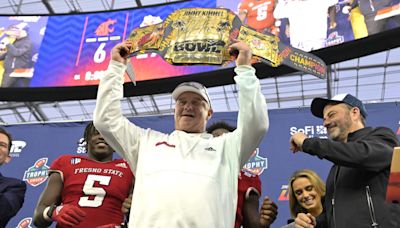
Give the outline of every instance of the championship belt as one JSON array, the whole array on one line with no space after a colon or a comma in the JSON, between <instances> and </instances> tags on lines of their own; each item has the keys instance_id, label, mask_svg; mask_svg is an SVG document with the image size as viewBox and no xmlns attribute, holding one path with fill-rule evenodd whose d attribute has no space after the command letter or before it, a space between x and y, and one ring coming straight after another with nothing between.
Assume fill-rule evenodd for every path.
<instances>
[{"instance_id":1,"label":"championship belt","mask_svg":"<svg viewBox=\"0 0 400 228\"><path fill-rule=\"evenodd\" d=\"M132 30L128 39L132 42L132 46L130 50L130 56L146 53L157 53L161 56L168 62L175 65L184 64L205 64L224 65L232 61L232 56L228 51L228 47L235 39L247 43L252 50L254 62L262 62L274 67L276 67L282 64L303 72L314 75L322 79L326 78L326 64L318 57L280 42L279 38L271 34L263 34L256 31L243 25L238 16L228 9L198 8L187 8L177 10L172 13L161 23Z\"/></svg>"}]
</instances>

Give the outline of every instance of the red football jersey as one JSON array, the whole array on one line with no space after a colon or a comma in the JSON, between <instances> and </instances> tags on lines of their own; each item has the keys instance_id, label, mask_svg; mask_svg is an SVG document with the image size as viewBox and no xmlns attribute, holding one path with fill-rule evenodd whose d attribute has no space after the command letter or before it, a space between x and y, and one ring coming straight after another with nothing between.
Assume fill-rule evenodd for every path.
<instances>
[{"instance_id":1,"label":"red football jersey","mask_svg":"<svg viewBox=\"0 0 400 228\"><path fill-rule=\"evenodd\" d=\"M260 179L258 175L254 175L247 173L242 170L240 173L238 183L238 196L237 207L235 223L235 228L239 228L242 224L243 220L243 216L242 212L243 204L245 200L247 192L251 189L255 189L260 195L261 193L261 183Z\"/></svg>"},{"instance_id":2,"label":"red football jersey","mask_svg":"<svg viewBox=\"0 0 400 228\"><path fill-rule=\"evenodd\" d=\"M59 172L63 180L63 188L61 198L63 204L71 204L79 207L87 213L85 220L75 227L96 227L102 225L114 223L119 225L123 220L123 214L121 211L122 204L124 200L130 193L134 176L128 164L124 160L119 159L104 163L95 161L87 157L67 155L64 155L55 160L51 166L49 172ZM58 224L57 227L63 227Z\"/></svg>"},{"instance_id":3,"label":"red football jersey","mask_svg":"<svg viewBox=\"0 0 400 228\"><path fill-rule=\"evenodd\" d=\"M274 15L273 17L274 5L275 4L274 0L241 0L243 1L239 4L238 9L239 13L242 11L246 12L247 16L247 22L246 24L252 28L258 30L258 31L274 26L275 20Z\"/></svg>"}]
</instances>

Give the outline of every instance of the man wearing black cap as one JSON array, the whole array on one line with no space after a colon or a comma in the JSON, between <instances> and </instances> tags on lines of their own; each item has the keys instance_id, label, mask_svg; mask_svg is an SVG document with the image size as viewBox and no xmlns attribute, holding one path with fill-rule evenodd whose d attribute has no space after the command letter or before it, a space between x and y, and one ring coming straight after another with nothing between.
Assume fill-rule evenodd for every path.
<instances>
[{"instance_id":1,"label":"man wearing black cap","mask_svg":"<svg viewBox=\"0 0 400 228\"><path fill-rule=\"evenodd\" d=\"M397 206L386 203L385 199L393 148L399 145L399 141L391 129L384 127L365 127L365 121L367 114L365 107L359 99L349 94L339 94L330 99L316 98L312 101L311 108L313 115L322 119L330 139L308 138L304 133L295 133L290 140L290 147L293 152L302 151L311 155L315 155L322 159L326 159L334 163L327 178L325 202L324 206L326 212L315 218L309 214L299 214L295 221L297 227L327 227L331 228L362 227L400 227L399 220L400 211Z\"/></svg>"},{"instance_id":2,"label":"man wearing black cap","mask_svg":"<svg viewBox=\"0 0 400 228\"><path fill-rule=\"evenodd\" d=\"M229 48L238 50L235 71L237 75L234 79L239 88L239 111L237 127L235 131L215 138L210 134L206 133L206 125L213 113L211 102L207 90L202 84L195 82L186 82L177 86L171 95L176 102L174 114L175 130L169 134L138 127L122 115L120 100L123 96L123 88L124 76L128 55L121 56L121 49L127 53L132 44L127 41L114 47L111 54L112 58L108 70L100 81L94 118L94 123L96 127L110 145L127 160L136 177L129 223L129 227L148 228L156 227L181 228L201 227L214 228L230 228L234 227L239 172L252 153L256 149L267 130L269 124L265 99L261 92L259 81L255 75L255 70L251 65L251 50L245 43L239 42L232 44Z\"/></svg>"}]
</instances>

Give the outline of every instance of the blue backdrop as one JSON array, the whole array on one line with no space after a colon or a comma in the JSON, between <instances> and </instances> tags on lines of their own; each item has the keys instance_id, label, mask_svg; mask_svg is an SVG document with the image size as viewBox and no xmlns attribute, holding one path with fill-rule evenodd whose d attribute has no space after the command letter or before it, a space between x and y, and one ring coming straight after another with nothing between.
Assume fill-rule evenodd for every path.
<instances>
[{"instance_id":1,"label":"blue backdrop","mask_svg":"<svg viewBox=\"0 0 400 228\"><path fill-rule=\"evenodd\" d=\"M301 108L297 109L286 109L269 111L271 125L269 131L259 147L258 154L251 158L246 167L252 168L254 172L259 173L262 181L262 196L268 195L279 205L279 215L272 227L281 227L290 216L286 192L288 179L295 170L303 168L313 169L325 179L330 167L331 163L302 153L292 154L289 149L289 138L295 131L302 131L314 137L326 137L326 133L321 120L312 116L308 108ZM47 171L53 160L63 154L80 154L85 152L81 143L85 123L74 123L34 124L28 125L16 125L4 127L12 133L14 138L11 154L13 158L9 164L3 165L0 169L3 175L24 179L28 185L24 206L20 211L10 222L8 227L30 227L32 216L38 199L45 186L47 177ZM392 128L400 136L400 105L396 103L367 104L368 113L367 126L384 126ZM137 125L170 133L173 129L173 116L152 116L135 118L132 119ZM237 112L226 112L222 113L215 113L209 124L222 119L233 125L236 125Z\"/></svg>"}]
</instances>

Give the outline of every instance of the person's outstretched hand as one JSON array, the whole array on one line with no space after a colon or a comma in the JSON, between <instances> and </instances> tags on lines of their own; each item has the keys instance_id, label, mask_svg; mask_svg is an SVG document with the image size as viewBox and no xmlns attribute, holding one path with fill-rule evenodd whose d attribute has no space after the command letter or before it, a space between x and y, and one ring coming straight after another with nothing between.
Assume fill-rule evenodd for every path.
<instances>
[{"instance_id":1,"label":"person's outstretched hand","mask_svg":"<svg viewBox=\"0 0 400 228\"><path fill-rule=\"evenodd\" d=\"M238 55L236 59L236 64L237 66L244 65L251 65L251 61L252 53L250 47L245 43L244 42L235 40L235 42L229 46L228 52L235 52L236 49L238 53Z\"/></svg>"},{"instance_id":2,"label":"person's outstretched hand","mask_svg":"<svg viewBox=\"0 0 400 228\"><path fill-rule=\"evenodd\" d=\"M116 45L112 48L111 54L111 58L112 60L120 62L126 64L128 56L129 56L129 51L132 45L132 42L128 40L126 40Z\"/></svg>"}]
</instances>

